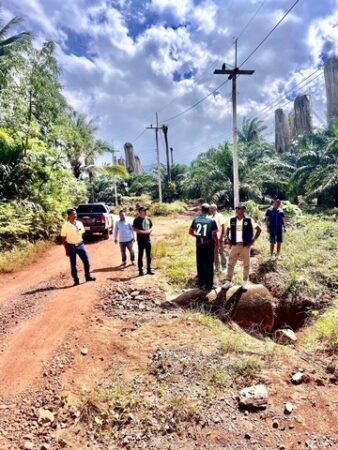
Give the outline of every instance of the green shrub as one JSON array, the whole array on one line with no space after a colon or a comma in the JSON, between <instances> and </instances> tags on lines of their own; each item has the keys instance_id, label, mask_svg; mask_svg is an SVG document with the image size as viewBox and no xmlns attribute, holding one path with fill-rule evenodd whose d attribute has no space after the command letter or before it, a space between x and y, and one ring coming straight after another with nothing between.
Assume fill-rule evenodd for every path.
<instances>
[{"instance_id":1,"label":"green shrub","mask_svg":"<svg viewBox=\"0 0 338 450\"><path fill-rule=\"evenodd\" d=\"M178 201L176 201L172 203L155 203L151 204L150 209L150 213L155 216L166 216L177 213L178 214L183 214L187 208L185 203Z\"/></svg>"},{"instance_id":2,"label":"green shrub","mask_svg":"<svg viewBox=\"0 0 338 450\"><path fill-rule=\"evenodd\" d=\"M311 334L310 332L307 339L307 343L311 348L315 348L319 347L323 350L328 350L332 352L338 352L338 297L334 303L332 307L328 309L317 319L315 324L311 328ZM315 315L318 314L317 310Z\"/></svg>"},{"instance_id":3,"label":"green shrub","mask_svg":"<svg viewBox=\"0 0 338 450\"><path fill-rule=\"evenodd\" d=\"M291 202L284 200L282 203L282 209L285 215L289 217L296 217L302 215L302 212L300 208L296 205L291 203Z\"/></svg>"},{"instance_id":4,"label":"green shrub","mask_svg":"<svg viewBox=\"0 0 338 450\"><path fill-rule=\"evenodd\" d=\"M254 220L259 221L261 218L262 214L257 203L256 203L252 200L250 200L246 202L246 214L254 219Z\"/></svg>"}]
</instances>

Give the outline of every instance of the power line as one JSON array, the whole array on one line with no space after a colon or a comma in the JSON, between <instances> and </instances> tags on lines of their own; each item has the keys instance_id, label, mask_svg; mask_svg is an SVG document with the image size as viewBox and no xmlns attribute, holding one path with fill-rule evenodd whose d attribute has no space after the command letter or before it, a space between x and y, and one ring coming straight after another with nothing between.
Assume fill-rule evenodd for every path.
<instances>
[{"instance_id":1,"label":"power line","mask_svg":"<svg viewBox=\"0 0 338 450\"><path fill-rule=\"evenodd\" d=\"M299 2L299 0L296 0L272 29L247 57L241 64L239 67L240 68L252 57L278 27L280 25ZM168 118L161 122L162 123L168 122L176 119L193 109L219 90L223 85L227 83L228 80L225 80L208 94L203 97L192 105L184 110ZM239 35L243 34L243 33L248 27L252 22L264 4L266 0L264 0L260 6L242 30ZM134 142L142 136L145 130L144 130L132 141ZM171 104L171 102L168 103Z\"/></svg>"},{"instance_id":2,"label":"power line","mask_svg":"<svg viewBox=\"0 0 338 450\"><path fill-rule=\"evenodd\" d=\"M285 19L288 15L294 8L300 0L296 0L293 4L282 17L277 23L264 38L255 48L247 57L241 64L239 67L240 68L247 62L251 59L251 58L266 41L276 29Z\"/></svg>"},{"instance_id":3,"label":"power line","mask_svg":"<svg viewBox=\"0 0 338 450\"><path fill-rule=\"evenodd\" d=\"M238 36L237 35L237 40L239 40L241 36L245 33L246 29L249 27L256 17L266 2L266 0L263 0L260 4L256 11L255 11L253 15L246 24L240 32Z\"/></svg>"},{"instance_id":4,"label":"power line","mask_svg":"<svg viewBox=\"0 0 338 450\"><path fill-rule=\"evenodd\" d=\"M274 102L269 105L265 106L262 110L258 111L259 114L263 114L265 111L269 109L275 105L277 106L285 97L299 87L304 83L310 78L317 73L322 70L322 66L320 66L320 67L297 84L286 92L281 95L279 99L274 101Z\"/></svg>"},{"instance_id":5,"label":"power line","mask_svg":"<svg viewBox=\"0 0 338 450\"><path fill-rule=\"evenodd\" d=\"M226 80L219 85L213 90L202 98L189 107L177 114L168 118L161 122L162 123L168 122L173 120L177 118L196 107L197 106L205 100L215 93L225 84L230 80Z\"/></svg>"},{"instance_id":6,"label":"power line","mask_svg":"<svg viewBox=\"0 0 338 450\"><path fill-rule=\"evenodd\" d=\"M284 103L282 99L276 104L274 104L268 108L268 109L263 112L262 112L256 117L258 118L262 117L263 113L265 115L271 110L278 106L281 108L291 102L291 100L287 99L286 100ZM303 85L302 88L312 84L317 78L323 74L322 70L318 75L313 78ZM296 89L294 88L292 91L293 91Z\"/></svg>"},{"instance_id":7,"label":"power line","mask_svg":"<svg viewBox=\"0 0 338 450\"><path fill-rule=\"evenodd\" d=\"M143 129L132 141L131 143L133 144L145 133L146 129Z\"/></svg>"}]
</instances>

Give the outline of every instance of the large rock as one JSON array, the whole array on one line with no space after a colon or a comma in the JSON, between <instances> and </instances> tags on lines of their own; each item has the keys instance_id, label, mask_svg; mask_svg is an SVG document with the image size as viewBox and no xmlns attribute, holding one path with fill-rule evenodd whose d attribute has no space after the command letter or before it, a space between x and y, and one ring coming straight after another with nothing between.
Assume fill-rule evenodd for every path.
<instances>
[{"instance_id":1,"label":"large rock","mask_svg":"<svg viewBox=\"0 0 338 450\"><path fill-rule=\"evenodd\" d=\"M239 393L239 404L241 407L252 408L266 408L268 400L268 393L267 389L265 385L260 384L256 385L246 388L242 389Z\"/></svg>"},{"instance_id":2,"label":"large rock","mask_svg":"<svg viewBox=\"0 0 338 450\"><path fill-rule=\"evenodd\" d=\"M248 329L255 327L260 329L265 332L270 333L273 331L275 314L275 301L274 299L266 287L260 284L249 285L247 292L243 292L240 286L234 286L227 291L224 306L229 309L231 318L242 327Z\"/></svg>"},{"instance_id":3,"label":"large rock","mask_svg":"<svg viewBox=\"0 0 338 450\"><path fill-rule=\"evenodd\" d=\"M296 343L297 339L297 337L293 330L289 329L280 329L275 331L275 342L282 345L292 345Z\"/></svg>"}]
</instances>

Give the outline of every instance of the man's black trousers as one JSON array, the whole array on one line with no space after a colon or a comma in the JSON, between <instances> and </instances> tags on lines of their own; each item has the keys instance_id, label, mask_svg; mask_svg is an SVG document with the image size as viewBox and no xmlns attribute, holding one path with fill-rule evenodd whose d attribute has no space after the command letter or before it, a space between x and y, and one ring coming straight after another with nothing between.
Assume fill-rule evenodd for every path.
<instances>
[{"instance_id":1,"label":"man's black trousers","mask_svg":"<svg viewBox=\"0 0 338 450\"><path fill-rule=\"evenodd\" d=\"M151 270L151 242L149 241L144 241L140 240L139 242L138 240L138 267L140 271L142 271L143 265L143 259L144 251L146 252L147 266L147 270Z\"/></svg>"},{"instance_id":2,"label":"man's black trousers","mask_svg":"<svg viewBox=\"0 0 338 450\"><path fill-rule=\"evenodd\" d=\"M198 283L200 288L204 287L208 289L212 289L213 285L214 271L214 242L210 242L202 244L196 246L196 255L197 265Z\"/></svg>"}]
</instances>

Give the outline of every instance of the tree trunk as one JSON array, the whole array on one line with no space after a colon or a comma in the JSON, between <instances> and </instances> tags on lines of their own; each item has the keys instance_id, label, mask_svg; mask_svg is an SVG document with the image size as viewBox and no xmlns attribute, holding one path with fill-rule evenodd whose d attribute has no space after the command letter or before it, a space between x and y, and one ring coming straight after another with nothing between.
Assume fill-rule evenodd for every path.
<instances>
[{"instance_id":1,"label":"tree trunk","mask_svg":"<svg viewBox=\"0 0 338 450\"><path fill-rule=\"evenodd\" d=\"M327 117L328 121L338 117L338 56L333 56L328 59L324 66L324 71L326 91L327 101Z\"/></svg>"},{"instance_id":2,"label":"tree trunk","mask_svg":"<svg viewBox=\"0 0 338 450\"><path fill-rule=\"evenodd\" d=\"M286 152L289 148L291 143L291 138L289 124L288 119L283 110L280 108L275 111L275 148L278 153L282 153Z\"/></svg>"},{"instance_id":3,"label":"tree trunk","mask_svg":"<svg viewBox=\"0 0 338 450\"><path fill-rule=\"evenodd\" d=\"M302 134L308 134L312 133L313 129L312 118L312 111L310 101L308 95L302 95L296 97L294 104L294 122L295 134L296 136Z\"/></svg>"},{"instance_id":4,"label":"tree trunk","mask_svg":"<svg viewBox=\"0 0 338 450\"><path fill-rule=\"evenodd\" d=\"M27 129L25 142L24 151L24 156L26 156L28 147L29 136L30 134L30 129L32 118L32 92L30 89L29 94L29 103L27 119Z\"/></svg>"}]
</instances>

